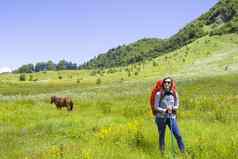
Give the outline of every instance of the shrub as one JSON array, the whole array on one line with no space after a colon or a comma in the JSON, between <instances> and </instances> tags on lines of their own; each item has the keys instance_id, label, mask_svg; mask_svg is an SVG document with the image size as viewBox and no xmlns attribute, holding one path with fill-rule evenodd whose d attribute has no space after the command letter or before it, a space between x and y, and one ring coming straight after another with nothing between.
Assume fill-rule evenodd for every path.
<instances>
[{"instance_id":1,"label":"shrub","mask_svg":"<svg viewBox=\"0 0 238 159\"><path fill-rule=\"evenodd\" d=\"M97 73L96 69L95 71L94 69L90 74L90 76L95 76Z\"/></svg>"},{"instance_id":2,"label":"shrub","mask_svg":"<svg viewBox=\"0 0 238 159\"><path fill-rule=\"evenodd\" d=\"M224 69L226 71L228 71L229 68L227 64Z\"/></svg>"},{"instance_id":3,"label":"shrub","mask_svg":"<svg viewBox=\"0 0 238 159\"><path fill-rule=\"evenodd\" d=\"M24 74L20 74L19 79L21 81L26 81L26 75Z\"/></svg>"},{"instance_id":4,"label":"shrub","mask_svg":"<svg viewBox=\"0 0 238 159\"><path fill-rule=\"evenodd\" d=\"M158 65L157 64L156 61L153 61L153 65L154 67Z\"/></svg>"},{"instance_id":5,"label":"shrub","mask_svg":"<svg viewBox=\"0 0 238 159\"><path fill-rule=\"evenodd\" d=\"M99 78L97 78L96 83L96 84L100 85L98 84L101 84L101 79Z\"/></svg>"},{"instance_id":6,"label":"shrub","mask_svg":"<svg viewBox=\"0 0 238 159\"><path fill-rule=\"evenodd\" d=\"M128 77L132 76L131 75L131 72L129 70L128 72Z\"/></svg>"},{"instance_id":7,"label":"shrub","mask_svg":"<svg viewBox=\"0 0 238 159\"><path fill-rule=\"evenodd\" d=\"M33 81L33 76L34 75L30 74L29 79L29 81Z\"/></svg>"},{"instance_id":8,"label":"shrub","mask_svg":"<svg viewBox=\"0 0 238 159\"><path fill-rule=\"evenodd\" d=\"M77 79L76 82L78 84L82 81L79 79Z\"/></svg>"},{"instance_id":9,"label":"shrub","mask_svg":"<svg viewBox=\"0 0 238 159\"><path fill-rule=\"evenodd\" d=\"M38 81L37 77L36 79L33 79L33 81Z\"/></svg>"}]
</instances>

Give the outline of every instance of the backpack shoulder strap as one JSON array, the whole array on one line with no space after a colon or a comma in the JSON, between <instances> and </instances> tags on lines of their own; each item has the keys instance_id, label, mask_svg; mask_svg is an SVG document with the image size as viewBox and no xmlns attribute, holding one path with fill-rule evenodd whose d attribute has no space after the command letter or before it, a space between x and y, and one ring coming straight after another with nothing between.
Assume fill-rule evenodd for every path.
<instances>
[{"instance_id":1,"label":"backpack shoulder strap","mask_svg":"<svg viewBox=\"0 0 238 159\"><path fill-rule=\"evenodd\" d=\"M165 95L165 93L163 89L161 89L160 92L160 98L159 103L161 106L161 102Z\"/></svg>"},{"instance_id":2,"label":"backpack shoulder strap","mask_svg":"<svg viewBox=\"0 0 238 159\"><path fill-rule=\"evenodd\" d=\"M177 95L177 91L176 90L172 90L172 94L176 99Z\"/></svg>"}]
</instances>

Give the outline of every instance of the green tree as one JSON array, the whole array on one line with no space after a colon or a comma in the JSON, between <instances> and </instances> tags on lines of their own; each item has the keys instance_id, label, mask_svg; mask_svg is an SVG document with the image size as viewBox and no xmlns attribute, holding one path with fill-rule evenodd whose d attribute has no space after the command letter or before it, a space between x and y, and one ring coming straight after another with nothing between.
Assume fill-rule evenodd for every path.
<instances>
[{"instance_id":1,"label":"green tree","mask_svg":"<svg viewBox=\"0 0 238 159\"><path fill-rule=\"evenodd\" d=\"M30 73L34 72L34 65L32 64L26 64L28 65L23 65L19 68L18 68L16 72L19 73Z\"/></svg>"},{"instance_id":2,"label":"green tree","mask_svg":"<svg viewBox=\"0 0 238 159\"><path fill-rule=\"evenodd\" d=\"M56 70L56 64L54 64L50 59L47 63L47 69L50 70Z\"/></svg>"},{"instance_id":3,"label":"green tree","mask_svg":"<svg viewBox=\"0 0 238 159\"><path fill-rule=\"evenodd\" d=\"M65 70L67 68L65 67L66 61L64 60L60 60L58 64L57 65L57 70Z\"/></svg>"}]
</instances>

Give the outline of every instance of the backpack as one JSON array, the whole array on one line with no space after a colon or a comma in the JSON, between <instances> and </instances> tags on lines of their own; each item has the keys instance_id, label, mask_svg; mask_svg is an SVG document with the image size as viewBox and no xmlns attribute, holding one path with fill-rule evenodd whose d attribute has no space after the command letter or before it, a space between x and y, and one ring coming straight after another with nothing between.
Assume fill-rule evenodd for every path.
<instances>
[{"instance_id":1,"label":"backpack","mask_svg":"<svg viewBox=\"0 0 238 159\"><path fill-rule=\"evenodd\" d=\"M156 111L154 106L155 102L155 97L158 91L159 92L160 90L161 94L161 96L162 98L164 93L163 90L163 80L158 80L156 83L155 87L153 88L151 93L150 100L150 105L152 113L155 117L156 113ZM174 97L176 98L176 84L174 80L173 79L172 86L172 92Z\"/></svg>"}]
</instances>

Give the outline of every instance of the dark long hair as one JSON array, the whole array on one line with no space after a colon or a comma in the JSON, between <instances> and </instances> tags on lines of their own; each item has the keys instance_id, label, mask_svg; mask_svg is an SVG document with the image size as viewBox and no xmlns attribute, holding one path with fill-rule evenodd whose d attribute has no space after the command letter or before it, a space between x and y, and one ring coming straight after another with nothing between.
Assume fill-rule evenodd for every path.
<instances>
[{"instance_id":1,"label":"dark long hair","mask_svg":"<svg viewBox=\"0 0 238 159\"><path fill-rule=\"evenodd\" d=\"M163 80L162 86L164 90L164 85L165 81L169 79L170 81L171 79L171 84L170 91L172 89L173 85L173 79L170 77L165 77Z\"/></svg>"}]
</instances>

